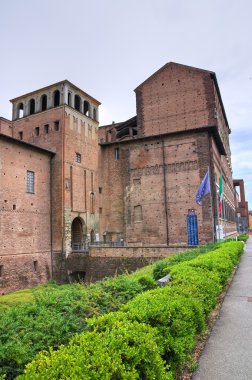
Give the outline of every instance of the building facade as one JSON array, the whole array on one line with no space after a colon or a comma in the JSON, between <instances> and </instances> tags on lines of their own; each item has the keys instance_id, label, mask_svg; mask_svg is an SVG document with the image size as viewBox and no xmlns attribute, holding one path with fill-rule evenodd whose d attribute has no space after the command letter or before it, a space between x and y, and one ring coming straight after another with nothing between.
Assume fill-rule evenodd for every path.
<instances>
[{"instance_id":1,"label":"building facade","mask_svg":"<svg viewBox=\"0 0 252 380\"><path fill-rule=\"evenodd\" d=\"M100 163L99 179L103 192L101 197L102 213L100 220L100 227L103 234L111 239L123 239L130 243L188 244L188 217L192 212L197 218L199 244L217 239L217 230L221 227L223 238L236 232L234 190L232 180L231 155L229 143L229 127L215 74L211 72L173 63L169 63L156 72L136 89L137 116L123 123L117 123L100 128ZM211 192L202 202L200 206L196 205L195 198L199 185L208 169L210 174ZM220 175L223 179L224 193L222 213L218 213Z\"/></svg>"},{"instance_id":2,"label":"building facade","mask_svg":"<svg viewBox=\"0 0 252 380\"><path fill-rule=\"evenodd\" d=\"M235 179L234 178L233 183L235 189L238 188L239 192L235 191L236 214L236 218L237 230L239 233L243 233L248 231L249 225L249 216L248 203L245 198L245 192L244 181L241 179Z\"/></svg>"},{"instance_id":3,"label":"building facade","mask_svg":"<svg viewBox=\"0 0 252 380\"><path fill-rule=\"evenodd\" d=\"M14 288L29 286L52 277L66 282L73 272L69 264L73 253L81 274L86 271L83 257L87 243L105 243L100 258L113 255L109 246L111 242L130 247L152 247L171 247L203 244L217 239L220 228L224 238L236 233L234 186L233 188L229 136L230 132L215 73L174 63L168 63L135 89L137 115L127 121L99 127L99 102L67 80L52 85L11 100L13 107L12 121L0 118L1 166L1 207L0 211L1 229L0 238L4 245L2 252L0 283L4 291ZM211 191L198 206L195 201L196 192L207 170L209 174ZM221 215L218 210L220 176L223 180L224 190ZM34 192L27 191L29 182L33 182ZM19 267L17 281L11 274ZM30 258L29 265L24 257Z\"/></svg>"}]
</instances>

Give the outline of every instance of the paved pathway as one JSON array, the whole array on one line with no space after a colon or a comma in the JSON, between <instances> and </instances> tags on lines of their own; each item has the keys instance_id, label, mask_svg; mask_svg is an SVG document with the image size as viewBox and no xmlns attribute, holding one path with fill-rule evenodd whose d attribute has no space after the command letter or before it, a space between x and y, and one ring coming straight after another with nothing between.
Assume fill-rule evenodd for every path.
<instances>
[{"instance_id":1,"label":"paved pathway","mask_svg":"<svg viewBox=\"0 0 252 380\"><path fill-rule=\"evenodd\" d=\"M199 362L199 366L193 377L193 380L252 380L252 236L250 236L248 241L237 272L228 291L222 306L219 318L218 318L204 349Z\"/></svg>"}]
</instances>

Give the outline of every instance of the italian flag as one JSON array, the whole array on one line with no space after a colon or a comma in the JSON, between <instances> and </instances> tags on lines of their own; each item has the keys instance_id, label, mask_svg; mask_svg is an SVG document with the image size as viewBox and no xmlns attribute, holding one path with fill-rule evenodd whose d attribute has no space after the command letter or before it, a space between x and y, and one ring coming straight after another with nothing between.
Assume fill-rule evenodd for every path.
<instances>
[{"instance_id":1,"label":"italian flag","mask_svg":"<svg viewBox=\"0 0 252 380\"><path fill-rule=\"evenodd\" d=\"M220 173L219 186L219 215L221 218L222 214L222 208L223 192L223 183L222 172Z\"/></svg>"}]
</instances>

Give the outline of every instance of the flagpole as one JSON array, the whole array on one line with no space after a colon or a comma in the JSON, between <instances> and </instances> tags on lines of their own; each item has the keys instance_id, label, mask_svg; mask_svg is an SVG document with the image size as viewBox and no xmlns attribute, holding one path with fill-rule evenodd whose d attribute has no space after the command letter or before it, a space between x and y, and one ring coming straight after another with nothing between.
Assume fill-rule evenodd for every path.
<instances>
[{"instance_id":1,"label":"flagpole","mask_svg":"<svg viewBox=\"0 0 252 380\"><path fill-rule=\"evenodd\" d=\"M210 200L211 210L211 214L212 218L211 218L212 234L212 240L214 243L214 217L213 213L212 200L212 188L211 183L212 185L212 179L210 173L210 168L208 165L208 173L210 181Z\"/></svg>"}]
</instances>

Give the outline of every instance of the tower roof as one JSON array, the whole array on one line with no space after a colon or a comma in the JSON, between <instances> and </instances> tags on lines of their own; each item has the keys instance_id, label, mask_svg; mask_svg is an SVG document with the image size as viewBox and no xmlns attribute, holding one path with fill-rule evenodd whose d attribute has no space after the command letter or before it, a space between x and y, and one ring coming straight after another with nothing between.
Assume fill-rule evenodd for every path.
<instances>
[{"instance_id":1,"label":"tower roof","mask_svg":"<svg viewBox=\"0 0 252 380\"><path fill-rule=\"evenodd\" d=\"M59 82L54 83L45 87L40 88L36 90L19 96L10 100L10 102L14 103L15 102L20 99L25 97L34 95L39 92L44 91L46 91L53 87L61 85L68 84L76 90L81 93L86 97L90 98L93 101L98 105L102 104L96 99L90 95L85 92L81 89L66 79Z\"/></svg>"}]
</instances>

